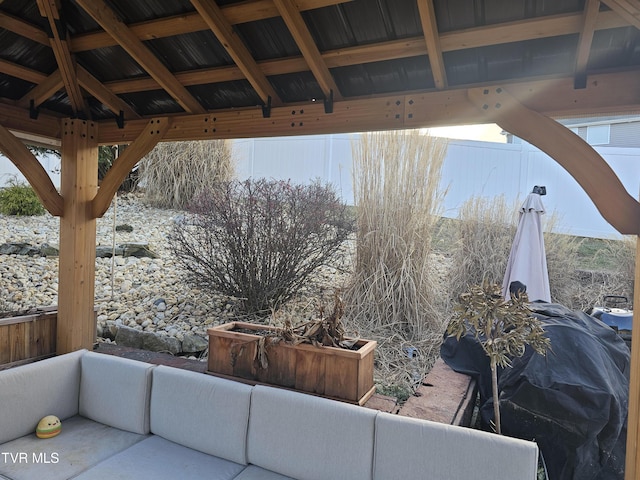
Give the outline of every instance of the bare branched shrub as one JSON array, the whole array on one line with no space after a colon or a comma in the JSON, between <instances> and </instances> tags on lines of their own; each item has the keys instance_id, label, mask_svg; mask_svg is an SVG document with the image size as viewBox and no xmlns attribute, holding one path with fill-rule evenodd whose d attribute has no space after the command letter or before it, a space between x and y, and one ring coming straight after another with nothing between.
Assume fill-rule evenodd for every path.
<instances>
[{"instance_id":1,"label":"bare branched shrub","mask_svg":"<svg viewBox=\"0 0 640 480\"><path fill-rule=\"evenodd\" d=\"M331 186L316 183L309 185L292 185L286 181L254 180L225 182L201 194L190 208L191 214L185 222L177 223L169 237L169 243L178 260L187 271L194 284L241 299L245 312L262 314L277 309L294 295L307 279L319 266L328 264L353 229L353 221Z\"/></svg>"},{"instance_id":2,"label":"bare branched shrub","mask_svg":"<svg viewBox=\"0 0 640 480\"><path fill-rule=\"evenodd\" d=\"M199 141L160 143L148 154L141 161L141 175L140 184L145 186L146 201L155 207L184 209L192 200L214 182L226 181L230 179L233 171L230 146L225 140L211 140L209 141Z\"/></svg>"},{"instance_id":3,"label":"bare branched shrub","mask_svg":"<svg viewBox=\"0 0 640 480\"><path fill-rule=\"evenodd\" d=\"M353 146L354 176L354 189L357 211L356 257L352 282L347 293L347 318L356 324L361 334L378 341L379 374L385 377L383 383L407 384L420 380L433 361L444 330L444 323L439 303L444 297L439 290L439 278L433 271L431 246L432 230L442 205L443 192L439 188L441 169L447 146L446 141L414 132L364 134Z\"/></svg>"}]
</instances>

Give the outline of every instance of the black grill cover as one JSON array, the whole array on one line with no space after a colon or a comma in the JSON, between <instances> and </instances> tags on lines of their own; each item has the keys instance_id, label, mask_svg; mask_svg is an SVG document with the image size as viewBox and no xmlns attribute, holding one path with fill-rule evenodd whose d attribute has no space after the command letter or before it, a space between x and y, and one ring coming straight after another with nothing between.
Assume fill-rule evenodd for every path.
<instances>
[{"instance_id":1,"label":"black grill cover","mask_svg":"<svg viewBox=\"0 0 640 480\"><path fill-rule=\"evenodd\" d=\"M511 368L499 369L498 375L502 432L506 435L536 441L542 451L551 480L616 480L624 478L624 471L630 355L628 346L612 329L593 317L579 311L573 311L561 305L535 301L531 305L535 316L541 320L551 343L551 350L544 357L527 348L524 356L513 360ZM440 351L443 359L453 370L476 377L479 385L481 426L487 430L493 417L493 409L489 361L480 344L468 333L459 342L454 338L445 338Z\"/></svg>"}]
</instances>

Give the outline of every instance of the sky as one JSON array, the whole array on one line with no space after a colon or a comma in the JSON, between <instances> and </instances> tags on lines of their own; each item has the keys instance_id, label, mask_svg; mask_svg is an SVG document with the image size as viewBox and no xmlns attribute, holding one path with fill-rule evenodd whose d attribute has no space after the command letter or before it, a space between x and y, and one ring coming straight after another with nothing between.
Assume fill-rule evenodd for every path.
<instances>
[{"instance_id":1,"label":"sky","mask_svg":"<svg viewBox=\"0 0 640 480\"><path fill-rule=\"evenodd\" d=\"M472 125L449 127L444 127L430 128L429 132L434 136L458 139L476 140L501 143L506 143L506 136L501 134L502 130L500 127L494 124L485 124L481 125Z\"/></svg>"}]
</instances>

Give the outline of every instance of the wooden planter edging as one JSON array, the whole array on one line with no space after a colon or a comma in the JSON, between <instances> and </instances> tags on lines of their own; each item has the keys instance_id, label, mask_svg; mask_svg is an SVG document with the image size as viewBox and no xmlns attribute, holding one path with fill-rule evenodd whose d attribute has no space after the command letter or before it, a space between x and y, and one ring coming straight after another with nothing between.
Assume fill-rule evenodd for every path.
<instances>
[{"instance_id":1,"label":"wooden planter edging","mask_svg":"<svg viewBox=\"0 0 640 480\"><path fill-rule=\"evenodd\" d=\"M256 359L260 331L274 331L276 327L240 322L232 322L208 329L209 343L208 373L254 384L258 383L298 390L335 399L363 405L375 391L373 379L374 353L377 342L368 340L361 340L356 343L357 351L332 347L317 347L307 344L291 345L284 342L268 344L266 349L269 366L265 369L261 368ZM238 332L237 329L255 331L256 334Z\"/></svg>"},{"instance_id":2,"label":"wooden planter edging","mask_svg":"<svg viewBox=\"0 0 640 480\"><path fill-rule=\"evenodd\" d=\"M42 309L36 313L0 319L0 369L6 368L56 355L56 337L57 311L56 307Z\"/></svg>"}]
</instances>

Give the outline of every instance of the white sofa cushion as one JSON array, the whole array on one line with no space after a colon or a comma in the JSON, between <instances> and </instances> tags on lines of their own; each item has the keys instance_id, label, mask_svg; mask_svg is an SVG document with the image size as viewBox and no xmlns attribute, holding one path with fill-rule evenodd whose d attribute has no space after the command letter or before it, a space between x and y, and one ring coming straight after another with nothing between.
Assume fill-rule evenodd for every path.
<instances>
[{"instance_id":1,"label":"white sofa cushion","mask_svg":"<svg viewBox=\"0 0 640 480\"><path fill-rule=\"evenodd\" d=\"M374 472L373 476L374 480L387 480L393 478L425 478L431 480L472 479L511 480L536 480L538 448L535 443L476 430L383 413L379 413L376 420Z\"/></svg>"},{"instance_id":2,"label":"white sofa cushion","mask_svg":"<svg viewBox=\"0 0 640 480\"><path fill-rule=\"evenodd\" d=\"M241 465L182 446L157 436L148 438L75 477L75 480L205 480L230 480L236 477L246 466Z\"/></svg>"},{"instance_id":3,"label":"white sofa cushion","mask_svg":"<svg viewBox=\"0 0 640 480\"><path fill-rule=\"evenodd\" d=\"M62 421L62 432L54 438L40 439L33 433L0 445L0 451L14 455L0 455L0 473L14 480L31 480L35 479L58 480L71 478L107 458L128 448L147 437L107 426L79 416L75 416Z\"/></svg>"},{"instance_id":4,"label":"white sofa cushion","mask_svg":"<svg viewBox=\"0 0 640 480\"><path fill-rule=\"evenodd\" d=\"M0 444L34 432L40 419L47 415L55 415L62 420L78 414L78 400L80 381L80 360L85 351L79 351L11 369L0 371Z\"/></svg>"},{"instance_id":5,"label":"white sofa cushion","mask_svg":"<svg viewBox=\"0 0 640 480\"><path fill-rule=\"evenodd\" d=\"M86 352L81 359L81 376L79 402L79 414L101 423L134 433L143 434L149 433L149 408L151 385L151 373L154 366L147 363L94 352Z\"/></svg>"},{"instance_id":6,"label":"white sofa cushion","mask_svg":"<svg viewBox=\"0 0 640 480\"><path fill-rule=\"evenodd\" d=\"M250 463L274 472L301 480L324 480L329 479L370 480L372 473L374 422L377 412L371 409L286 390L256 385L252 393L247 450L247 458Z\"/></svg>"},{"instance_id":7,"label":"white sofa cushion","mask_svg":"<svg viewBox=\"0 0 640 480\"><path fill-rule=\"evenodd\" d=\"M286 476L261 468L254 465L249 465L246 469L241 472L234 480L296 480Z\"/></svg>"},{"instance_id":8,"label":"white sofa cushion","mask_svg":"<svg viewBox=\"0 0 640 480\"><path fill-rule=\"evenodd\" d=\"M151 403L151 432L173 442L234 462L246 465L246 437L251 396L251 386L208 375L170 367L159 366L154 370Z\"/></svg>"}]
</instances>

